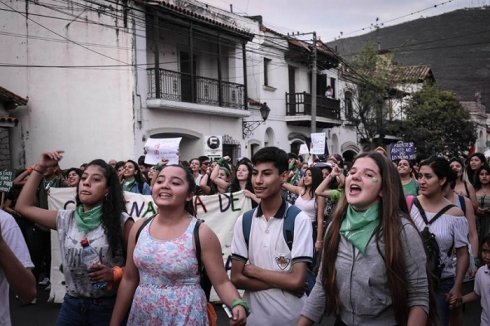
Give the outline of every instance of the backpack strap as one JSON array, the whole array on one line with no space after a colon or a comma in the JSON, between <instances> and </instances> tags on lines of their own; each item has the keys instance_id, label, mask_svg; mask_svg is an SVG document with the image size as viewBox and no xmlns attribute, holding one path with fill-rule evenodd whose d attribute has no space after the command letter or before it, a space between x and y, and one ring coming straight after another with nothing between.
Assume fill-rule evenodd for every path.
<instances>
[{"instance_id":1,"label":"backpack strap","mask_svg":"<svg viewBox=\"0 0 490 326\"><path fill-rule=\"evenodd\" d=\"M194 242L195 240L195 246L196 256L198 264L198 273L201 273L202 268L201 253L201 249L199 233L199 229L200 225L204 222L202 220L198 219L196 222L193 232Z\"/></svg>"},{"instance_id":2,"label":"backpack strap","mask_svg":"<svg viewBox=\"0 0 490 326\"><path fill-rule=\"evenodd\" d=\"M147 218L141 225L137 231L135 238L135 244L137 243L139 236L144 227L156 216L156 214Z\"/></svg>"},{"instance_id":3,"label":"backpack strap","mask_svg":"<svg viewBox=\"0 0 490 326\"><path fill-rule=\"evenodd\" d=\"M458 197L458 201L459 199L460 206L463 211L463 212L466 217L466 208L465 197L461 195L457 195Z\"/></svg>"},{"instance_id":4,"label":"backpack strap","mask_svg":"<svg viewBox=\"0 0 490 326\"><path fill-rule=\"evenodd\" d=\"M252 220L255 210L256 209L253 209L248 211L243 214L242 223L242 230L247 248L249 247L249 241L251 229Z\"/></svg>"},{"instance_id":5,"label":"backpack strap","mask_svg":"<svg viewBox=\"0 0 490 326\"><path fill-rule=\"evenodd\" d=\"M294 230L295 220L296 216L302 211L297 207L292 205L287 208L286 213L284 217L283 228L283 235L289 249L290 250L292 250L292 248L294 237Z\"/></svg>"},{"instance_id":6,"label":"backpack strap","mask_svg":"<svg viewBox=\"0 0 490 326\"><path fill-rule=\"evenodd\" d=\"M417 198L415 198L414 203L415 205L418 209L423 219L426 226L428 226L432 224L441 216L447 211L452 208L457 206L456 205L452 204L449 204L441 209L441 210L434 215L434 216L429 223L425 212L422 206Z\"/></svg>"}]
</instances>

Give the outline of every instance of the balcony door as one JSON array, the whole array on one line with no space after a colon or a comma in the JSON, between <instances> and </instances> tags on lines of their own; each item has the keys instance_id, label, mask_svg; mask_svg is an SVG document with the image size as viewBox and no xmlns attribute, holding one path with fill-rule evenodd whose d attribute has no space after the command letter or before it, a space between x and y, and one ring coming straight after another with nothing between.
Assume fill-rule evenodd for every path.
<instances>
[{"instance_id":1,"label":"balcony door","mask_svg":"<svg viewBox=\"0 0 490 326\"><path fill-rule=\"evenodd\" d=\"M289 105L288 110L288 115L294 116L296 113L296 95L295 82L296 68L292 66L288 66L288 74L289 86L288 101Z\"/></svg>"},{"instance_id":2,"label":"balcony door","mask_svg":"<svg viewBox=\"0 0 490 326\"><path fill-rule=\"evenodd\" d=\"M190 56L189 52L184 51L180 51L180 59L181 87L181 102L195 102L193 97L193 88L195 90L195 79L194 77L196 73L196 59L195 55L192 61L193 71L193 75L191 69L191 63Z\"/></svg>"}]
</instances>

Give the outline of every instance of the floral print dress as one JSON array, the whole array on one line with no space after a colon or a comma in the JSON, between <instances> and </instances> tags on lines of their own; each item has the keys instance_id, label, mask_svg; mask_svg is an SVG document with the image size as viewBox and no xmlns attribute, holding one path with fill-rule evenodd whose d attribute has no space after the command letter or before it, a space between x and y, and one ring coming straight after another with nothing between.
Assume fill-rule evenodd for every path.
<instances>
[{"instance_id":1,"label":"floral print dress","mask_svg":"<svg viewBox=\"0 0 490 326\"><path fill-rule=\"evenodd\" d=\"M205 295L199 283L198 267L196 255L193 245L193 231L197 219L193 219L183 234L173 240L161 240L153 238L148 231L152 221L147 224L142 231L135 247L133 256L134 262L139 271L140 282L135 292L128 320L128 325L208 325L208 320L206 307L207 303Z\"/></svg>"}]
</instances>

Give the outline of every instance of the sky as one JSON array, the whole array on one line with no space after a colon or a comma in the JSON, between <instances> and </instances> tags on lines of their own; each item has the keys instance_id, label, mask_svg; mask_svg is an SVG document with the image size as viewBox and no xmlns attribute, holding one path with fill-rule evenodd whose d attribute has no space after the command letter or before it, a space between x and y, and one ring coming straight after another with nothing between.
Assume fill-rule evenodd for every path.
<instances>
[{"instance_id":1,"label":"sky","mask_svg":"<svg viewBox=\"0 0 490 326\"><path fill-rule=\"evenodd\" d=\"M302 32L311 32L316 31L318 36L326 43L342 37L350 37L367 33L373 30L373 26L377 23L380 27L391 26L423 17L433 16L463 8L486 6L490 6L490 0L339 0L335 1L331 0L201 0L199 1L230 11L230 3L233 7L233 12L242 15L262 15L264 24L268 27L281 33Z\"/></svg>"}]
</instances>

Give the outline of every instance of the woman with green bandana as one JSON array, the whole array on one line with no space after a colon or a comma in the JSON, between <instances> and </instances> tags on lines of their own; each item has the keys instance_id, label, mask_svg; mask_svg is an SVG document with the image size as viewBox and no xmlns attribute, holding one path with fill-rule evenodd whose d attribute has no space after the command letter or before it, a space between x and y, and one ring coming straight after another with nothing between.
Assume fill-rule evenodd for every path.
<instances>
[{"instance_id":1,"label":"woman with green bandana","mask_svg":"<svg viewBox=\"0 0 490 326\"><path fill-rule=\"evenodd\" d=\"M356 158L346 178L345 191L325 236L322 262L315 285L307 300L297 325L311 325L315 322L319 322L325 313L336 315L336 325L425 325L429 312L429 291L424 250L418 231L410 220L398 173L393 164L381 153L369 152L360 155Z\"/></svg>"},{"instance_id":2,"label":"woman with green bandana","mask_svg":"<svg viewBox=\"0 0 490 326\"><path fill-rule=\"evenodd\" d=\"M35 166L17 201L16 208L23 216L42 226L58 231L63 269L67 291L57 321L57 325L108 325L114 306L118 283L122 277L122 267L124 263L124 253L130 228L133 224L132 219L123 211L125 205L120 183L115 169L102 160L94 160L87 165L77 186L76 201L77 205L75 210L49 210L36 207L36 190L46 169L57 166L63 155L61 151L42 153L40 160ZM99 254L100 263L88 268L81 260L82 246L80 242L84 239L88 239L89 243ZM94 283L107 283L104 288L95 287Z\"/></svg>"},{"instance_id":3,"label":"woman with green bandana","mask_svg":"<svg viewBox=\"0 0 490 326\"><path fill-rule=\"evenodd\" d=\"M147 195L151 195L151 190L149 184L145 180L141 171L138 164L135 161L127 160L124 166L124 170L122 184L123 191L125 191Z\"/></svg>"}]
</instances>

